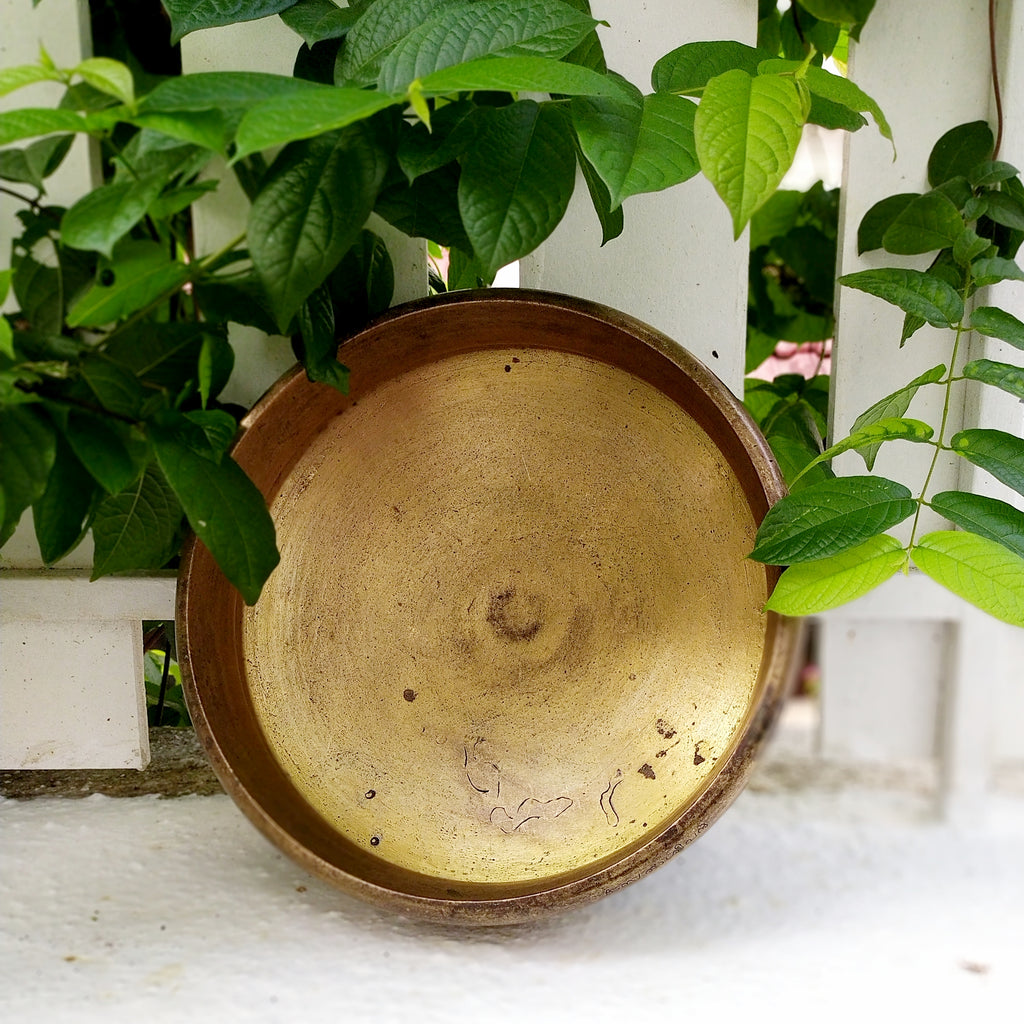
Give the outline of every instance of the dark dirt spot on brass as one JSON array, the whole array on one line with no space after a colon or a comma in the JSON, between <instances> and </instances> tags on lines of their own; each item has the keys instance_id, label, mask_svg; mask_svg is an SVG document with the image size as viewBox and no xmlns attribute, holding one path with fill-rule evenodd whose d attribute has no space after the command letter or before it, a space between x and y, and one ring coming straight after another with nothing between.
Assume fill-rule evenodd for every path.
<instances>
[{"instance_id":1,"label":"dark dirt spot on brass","mask_svg":"<svg viewBox=\"0 0 1024 1024\"><path fill-rule=\"evenodd\" d=\"M538 598L518 597L514 586L491 595L486 619L499 637L515 642L531 640L540 630L542 625L540 603Z\"/></svg>"},{"instance_id":2,"label":"dark dirt spot on brass","mask_svg":"<svg viewBox=\"0 0 1024 1024\"><path fill-rule=\"evenodd\" d=\"M643 775L646 778L652 780L656 778L656 775L652 767L649 763L646 763L638 769L638 773Z\"/></svg>"},{"instance_id":3,"label":"dark dirt spot on brass","mask_svg":"<svg viewBox=\"0 0 1024 1024\"><path fill-rule=\"evenodd\" d=\"M670 739L676 735L676 730L672 727L663 719L659 718L656 723L656 730L664 739Z\"/></svg>"},{"instance_id":4,"label":"dark dirt spot on brass","mask_svg":"<svg viewBox=\"0 0 1024 1024\"><path fill-rule=\"evenodd\" d=\"M417 696L417 692L410 688L403 691L403 696L406 701L411 702L415 700Z\"/></svg>"},{"instance_id":5,"label":"dark dirt spot on brass","mask_svg":"<svg viewBox=\"0 0 1024 1024\"><path fill-rule=\"evenodd\" d=\"M699 749L699 745L695 746L693 763L696 767L703 763L706 759L700 754Z\"/></svg>"},{"instance_id":6,"label":"dark dirt spot on brass","mask_svg":"<svg viewBox=\"0 0 1024 1024\"><path fill-rule=\"evenodd\" d=\"M376 836L371 837L370 841L370 845L375 847L379 845L381 841L380 837L375 835Z\"/></svg>"},{"instance_id":7,"label":"dark dirt spot on brass","mask_svg":"<svg viewBox=\"0 0 1024 1024\"><path fill-rule=\"evenodd\" d=\"M365 794L365 799L373 799L376 795L376 791L370 788Z\"/></svg>"}]
</instances>

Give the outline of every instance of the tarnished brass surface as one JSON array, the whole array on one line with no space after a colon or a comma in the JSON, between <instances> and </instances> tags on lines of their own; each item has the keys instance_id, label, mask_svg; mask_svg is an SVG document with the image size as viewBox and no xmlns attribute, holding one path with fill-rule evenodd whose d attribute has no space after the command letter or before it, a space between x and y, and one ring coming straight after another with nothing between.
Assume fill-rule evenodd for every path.
<instances>
[{"instance_id":1,"label":"tarnished brass surface","mask_svg":"<svg viewBox=\"0 0 1024 1024\"><path fill-rule=\"evenodd\" d=\"M180 611L186 673L196 726L226 786L259 826L302 863L353 892L407 910L489 924L585 900L642 875L699 833L736 794L753 751L778 706L792 653L795 626L760 612L775 575L746 558L759 522L780 486L766 450L727 391L700 366L637 322L584 302L532 293L487 293L400 310L345 346L354 388L348 399L292 374L256 408L234 453L270 498L283 559L255 608L245 609L199 544L192 545L183 565Z\"/></svg>"}]
</instances>

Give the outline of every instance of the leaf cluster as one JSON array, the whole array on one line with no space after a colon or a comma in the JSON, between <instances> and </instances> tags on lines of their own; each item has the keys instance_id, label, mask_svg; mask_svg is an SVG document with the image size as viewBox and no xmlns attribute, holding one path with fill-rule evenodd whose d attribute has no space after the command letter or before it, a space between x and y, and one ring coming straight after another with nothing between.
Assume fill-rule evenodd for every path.
<instances>
[{"instance_id":1,"label":"leaf cluster","mask_svg":"<svg viewBox=\"0 0 1024 1024\"><path fill-rule=\"evenodd\" d=\"M293 74L197 73L157 81L108 56L60 70L50 58L0 72L0 95L40 80L61 83L66 92L58 105L0 112L0 187L23 200L22 229L2 283L16 309L0 322L0 543L30 506L44 559L57 561L91 529L96 544L95 575L164 566L177 550L184 518L248 602L255 601L277 558L272 523L262 498L228 452L239 411L218 401L233 363L228 324L288 335L310 378L344 390L348 373L337 357L337 342L389 304L394 273L382 242L363 227L372 212L404 232L450 249L450 287L490 282L498 269L535 249L561 221L581 170L607 242L623 230L623 200L706 174L727 203L737 235L773 192L790 162L805 121L840 117L853 130L869 112L887 134L881 111L858 88L817 66L870 5L806 3L792 21L802 43L764 49L728 42L693 43L668 52L652 70L652 91L646 94L607 68L588 0L358 0L343 8L329 0L221 0L201 4L164 0L174 42L192 31L277 15L301 38ZM251 200L245 233L216 253L195 252L189 212L216 199L223 175L214 160L225 160ZM101 148L107 173L102 183L65 210L47 204L44 186L77 137L90 136Z\"/></svg>"},{"instance_id":2,"label":"leaf cluster","mask_svg":"<svg viewBox=\"0 0 1024 1024\"><path fill-rule=\"evenodd\" d=\"M901 346L926 324L945 330L950 341L940 363L875 403L855 420L851 434L806 463L793 483L793 493L772 508L763 522L751 558L787 566L767 607L786 614L807 614L827 609L862 595L911 563L955 593L1003 621L1024 626L1024 512L1010 503L959 489L929 496L929 483L940 452L953 452L1024 497L1024 437L980 426L946 435L954 388L991 386L1024 401L1024 367L1020 362L974 359L961 366L960 353L971 331L1003 342L1006 349L1024 350L1024 323L1002 308L977 303L977 289L996 282L1024 280L1015 258L1024 236L1024 191L1017 168L994 158L992 133L985 122L972 122L950 130L936 143L928 162L929 192L888 197L868 210L857 233L859 251L882 249L892 254L929 256L928 269L882 268L845 275L839 282L887 301L904 312ZM808 483L811 474L845 451L858 451L870 471L880 447L895 440L932 446L931 468L917 496L901 483L878 476L842 477ZM935 427L906 415L918 391L939 388L944 398L941 422ZM960 528L918 535L918 520L927 505ZM909 542L903 545L885 531L913 516Z\"/></svg>"}]
</instances>

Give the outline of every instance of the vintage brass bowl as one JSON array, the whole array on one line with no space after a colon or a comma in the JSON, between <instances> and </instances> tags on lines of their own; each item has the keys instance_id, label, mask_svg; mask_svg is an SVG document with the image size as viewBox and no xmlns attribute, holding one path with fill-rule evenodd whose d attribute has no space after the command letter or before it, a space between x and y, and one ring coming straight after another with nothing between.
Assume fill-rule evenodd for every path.
<instances>
[{"instance_id":1,"label":"vintage brass bowl","mask_svg":"<svg viewBox=\"0 0 1024 1024\"><path fill-rule=\"evenodd\" d=\"M200 737L227 791L265 834L306 868L355 895L409 914L480 924L512 922L589 901L643 876L701 834L737 794L785 693L798 633L796 623L762 611L776 572L748 559L758 523L783 490L773 458L742 407L707 369L655 330L589 301L530 292L465 293L399 308L344 345L353 384L347 398L292 371L249 414L233 453L269 500L283 558L254 608L246 608L199 542L188 545L179 586L179 640L189 704Z\"/></svg>"}]
</instances>

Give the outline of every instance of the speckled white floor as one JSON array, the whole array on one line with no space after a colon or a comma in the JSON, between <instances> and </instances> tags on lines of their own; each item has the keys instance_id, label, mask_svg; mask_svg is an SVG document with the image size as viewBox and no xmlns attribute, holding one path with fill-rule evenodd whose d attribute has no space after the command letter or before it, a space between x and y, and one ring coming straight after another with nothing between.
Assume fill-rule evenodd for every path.
<instances>
[{"instance_id":1,"label":"speckled white floor","mask_svg":"<svg viewBox=\"0 0 1024 1024\"><path fill-rule=\"evenodd\" d=\"M464 933L404 922L352 901L304 874L260 837L226 797L0 801L0 1020L15 1022L384 1022L739 1021L1016 1021L1024 1017L1024 799L997 798L985 829L961 833L927 820L914 798L872 791L747 792L702 839L650 878L583 910L526 928Z\"/></svg>"}]
</instances>

